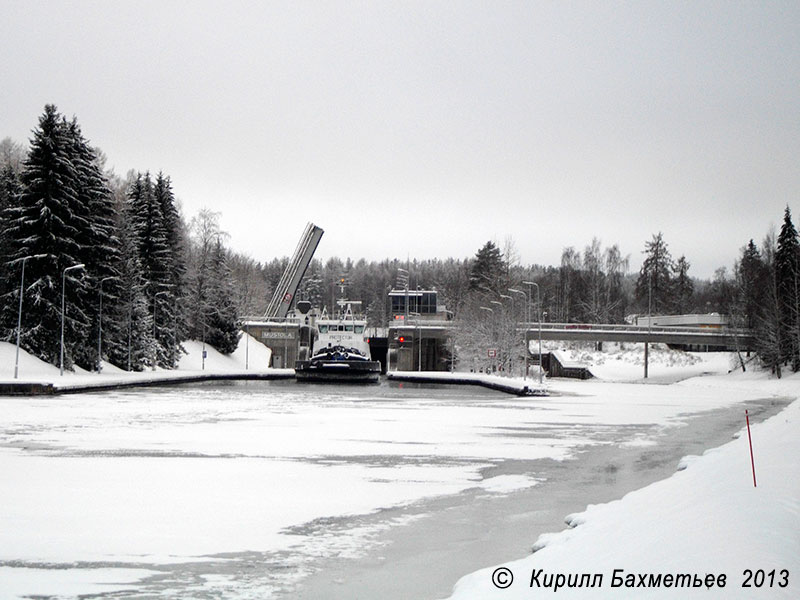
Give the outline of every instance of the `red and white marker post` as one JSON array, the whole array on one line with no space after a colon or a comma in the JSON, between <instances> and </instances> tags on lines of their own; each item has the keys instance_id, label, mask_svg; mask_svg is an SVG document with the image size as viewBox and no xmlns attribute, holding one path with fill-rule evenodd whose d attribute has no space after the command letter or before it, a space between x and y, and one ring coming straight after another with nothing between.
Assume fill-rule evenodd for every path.
<instances>
[{"instance_id":1,"label":"red and white marker post","mask_svg":"<svg viewBox=\"0 0 800 600\"><path fill-rule=\"evenodd\" d=\"M747 410L745 411L746 417L747 429L751 460L751 466L753 475L753 479L754 487L757 487L754 463L753 451L751 435L750 430L749 415Z\"/></svg>"}]
</instances>

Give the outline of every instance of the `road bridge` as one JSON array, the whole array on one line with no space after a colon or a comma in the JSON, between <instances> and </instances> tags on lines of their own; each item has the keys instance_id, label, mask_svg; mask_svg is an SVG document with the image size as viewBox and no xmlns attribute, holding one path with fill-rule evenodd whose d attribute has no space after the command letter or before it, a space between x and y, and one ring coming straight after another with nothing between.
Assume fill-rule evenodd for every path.
<instances>
[{"instance_id":1,"label":"road bridge","mask_svg":"<svg viewBox=\"0 0 800 600\"><path fill-rule=\"evenodd\" d=\"M540 335L542 340L561 341L618 342L644 343L646 373L649 344L660 343L683 347L687 349L745 351L754 349L756 340L752 330L721 327L690 327L571 323L524 323L517 323L516 330L520 336L524 335L529 342L538 340ZM452 320L420 319L391 324L388 331L389 360L390 370L448 370L452 359L452 333L455 325Z\"/></svg>"},{"instance_id":2,"label":"road bridge","mask_svg":"<svg viewBox=\"0 0 800 600\"><path fill-rule=\"evenodd\" d=\"M755 345L755 336L752 330L728 328L645 326L605 324L560 323L541 323L541 340L650 343L662 343L676 345L753 350ZM524 323L519 326L525 333L527 339L532 340L539 338L539 323Z\"/></svg>"}]
</instances>

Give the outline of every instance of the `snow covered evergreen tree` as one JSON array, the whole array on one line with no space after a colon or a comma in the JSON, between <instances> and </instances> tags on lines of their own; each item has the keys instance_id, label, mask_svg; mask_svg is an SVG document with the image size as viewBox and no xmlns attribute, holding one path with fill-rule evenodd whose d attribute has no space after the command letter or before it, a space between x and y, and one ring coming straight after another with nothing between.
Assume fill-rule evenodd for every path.
<instances>
[{"instance_id":1,"label":"snow covered evergreen tree","mask_svg":"<svg viewBox=\"0 0 800 600\"><path fill-rule=\"evenodd\" d=\"M689 310L692 297L694 290L694 284L688 273L690 264L683 254L674 265L673 292L674 292L673 305L674 312L678 314L685 314Z\"/></svg>"},{"instance_id":2,"label":"snow covered evergreen tree","mask_svg":"<svg viewBox=\"0 0 800 600\"><path fill-rule=\"evenodd\" d=\"M20 177L21 187L18 204L7 209L6 242L9 269L18 272L25 257L35 257L27 259L21 346L36 356L53 364L58 364L60 356L62 281L65 269L83 262L84 253L82 233L89 225L87 208L81 203L79 174L76 168L73 140L66 124L54 105L47 105L37 127ZM66 273L64 290L65 306L65 367L70 368L76 350L85 346L90 318L87 312L88 288L85 281L85 270L75 269ZM19 289L14 286L2 298L2 320L6 337L16 326Z\"/></svg>"},{"instance_id":3,"label":"snow covered evergreen tree","mask_svg":"<svg viewBox=\"0 0 800 600\"><path fill-rule=\"evenodd\" d=\"M226 262L225 250L218 236L211 254L209 286L209 301L206 313L206 324L205 341L223 354L230 354L237 348L239 337L239 331L235 301L235 295L231 273Z\"/></svg>"},{"instance_id":4,"label":"snow covered evergreen tree","mask_svg":"<svg viewBox=\"0 0 800 600\"><path fill-rule=\"evenodd\" d=\"M641 268L636 284L635 296L645 310L649 306L652 314L669 314L671 305L673 262L666 243L660 231L646 245L644 253L646 257Z\"/></svg>"},{"instance_id":5,"label":"snow covered evergreen tree","mask_svg":"<svg viewBox=\"0 0 800 600\"><path fill-rule=\"evenodd\" d=\"M91 318L91 325L88 334L89 343L75 349L75 360L82 367L96 369L102 357L97 354L101 350L92 342L98 339L99 329L102 317L106 340L112 341L120 335L120 323L108 315L100 316L100 285L107 308L117 299L121 290L116 267L120 259L119 239L117 233L116 210L112 193L107 180L102 171L96 152L83 136L76 120L63 123L72 143L71 154L77 181L77 203L85 217L80 221L82 226L78 230L78 239L80 246L80 259L85 265L87 289L86 309Z\"/></svg>"},{"instance_id":6,"label":"snow covered evergreen tree","mask_svg":"<svg viewBox=\"0 0 800 600\"><path fill-rule=\"evenodd\" d=\"M788 205L785 210L783 223L777 241L777 247L775 255L775 271L778 299L781 315L781 357L784 362L791 363L793 372L800 370L800 306L798 306L800 285L800 243L797 231L791 219L791 213Z\"/></svg>"},{"instance_id":7,"label":"snow covered evergreen tree","mask_svg":"<svg viewBox=\"0 0 800 600\"><path fill-rule=\"evenodd\" d=\"M127 370L140 371L151 364L154 346L152 334L152 318L146 292L146 287L138 251L138 238L134 229L132 216L128 214L131 209L130 205L123 205L119 218L120 254L117 269L119 276L120 291L117 301L110 307L109 312L115 323L122 323L117 335L112 338L106 346L106 353L112 363Z\"/></svg>"},{"instance_id":8,"label":"snow covered evergreen tree","mask_svg":"<svg viewBox=\"0 0 800 600\"><path fill-rule=\"evenodd\" d=\"M761 255L767 276L765 280L763 301L756 327L757 351L764 365L769 368L780 379L782 372L781 366L783 361L782 352L783 325L782 312L778 288L776 261L776 242L774 233L770 233L764 238Z\"/></svg>"},{"instance_id":9,"label":"snow covered evergreen tree","mask_svg":"<svg viewBox=\"0 0 800 600\"><path fill-rule=\"evenodd\" d=\"M136 244L144 289L152 322L155 326L155 363L168 368L174 367L177 356L176 348L177 342L172 279L173 268L171 252L161 204L149 173L136 177L129 190L130 217L136 240Z\"/></svg>"},{"instance_id":10,"label":"snow covered evergreen tree","mask_svg":"<svg viewBox=\"0 0 800 600\"><path fill-rule=\"evenodd\" d=\"M736 266L738 313L742 315L742 326L748 328L755 328L764 300L768 274L766 268L759 251L752 238L743 250L741 258Z\"/></svg>"},{"instance_id":11,"label":"snow covered evergreen tree","mask_svg":"<svg viewBox=\"0 0 800 600\"><path fill-rule=\"evenodd\" d=\"M11 259L9 255L10 249L7 239L7 230L10 217L9 210L17 205L21 187L18 175L9 163L0 170L0 297L4 296L13 286L13 274L15 270L7 264Z\"/></svg>"},{"instance_id":12,"label":"snow covered evergreen tree","mask_svg":"<svg viewBox=\"0 0 800 600\"><path fill-rule=\"evenodd\" d=\"M180 343L187 329L185 309L186 289L186 258L185 251L186 243L183 221L178 210L173 192L170 178L159 171L153 190L157 202L160 207L168 251L167 265L169 269L168 280L170 287L165 289L164 302L159 306L158 321L163 318L165 323L172 323L172 343L163 343L165 354L165 363L172 367L176 366L180 356Z\"/></svg>"},{"instance_id":13,"label":"snow covered evergreen tree","mask_svg":"<svg viewBox=\"0 0 800 600\"><path fill-rule=\"evenodd\" d=\"M506 288L505 281L506 268L501 251L492 241L488 241L477 253L472 265L470 273L470 289L484 292L488 290L495 293L505 293Z\"/></svg>"}]
</instances>

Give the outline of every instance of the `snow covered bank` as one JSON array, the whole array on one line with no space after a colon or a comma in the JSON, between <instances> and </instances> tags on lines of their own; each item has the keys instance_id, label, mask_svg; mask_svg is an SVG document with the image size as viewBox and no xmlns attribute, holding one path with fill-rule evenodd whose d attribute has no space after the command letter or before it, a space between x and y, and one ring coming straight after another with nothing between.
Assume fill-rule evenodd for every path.
<instances>
[{"instance_id":1,"label":"snow covered bank","mask_svg":"<svg viewBox=\"0 0 800 600\"><path fill-rule=\"evenodd\" d=\"M800 401L795 401L784 411L751 429L758 487L753 486L747 434L700 457L688 457L673 476L604 505L590 505L584 512L565 517L571 529L540 536L532 546L537 552L525 558L472 573L458 581L451 600L501 598L505 600L522 599L554 591L554 584L560 580L559 597L576 598L714 597L719 598L797 598L800 588L800 467ZM726 575L726 587L701 588L669 587L626 587L626 583L638 584L640 575L662 576L688 573L705 580L706 574ZM796 376L779 381L765 380L762 373L739 378L737 387L757 385L767 393L800 395L800 377ZM579 582L582 574L590 574L597 585L569 588L564 581ZM615 568L623 586L611 588ZM513 579L511 586L500 590L492 581L492 575L501 586ZM594 580L594 574L602 574L602 581ZM748 569L755 575L748 581Z\"/></svg>"},{"instance_id":2,"label":"snow covered bank","mask_svg":"<svg viewBox=\"0 0 800 600\"><path fill-rule=\"evenodd\" d=\"M19 354L19 379L13 378L16 355L16 345L0 341L0 389L12 390L9 386L19 386L25 394L25 383L45 393L50 385L57 391L76 391L96 389L106 389L118 386L145 385L199 380L224 376L248 376L268 378L293 377L294 369L268 369L271 350L250 336L243 334L236 350L230 356L223 355L210 346L205 346L206 356L203 360L203 343L192 340L182 342L186 352L181 358L177 369L169 370L162 369L128 372L105 362L101 373L90 372L77 367L72 371L65 371L63 377L58 367L46 363L22 350Z\"/></svg>"},{"instance_id":3,"label":"snow covered bank","mask_svg":"<svg viewBox=\"0 0 800 600\"><path fill-rule=\"evenodd\" d=\"M534 395L547 395L547 387L544 383L540 385L537 378L524 379L520 377L514 378L504 377L483 373L416 371L392 371L386 374L388 379L400 381L408 381L422 383L433 383L479 385L492 389L523 396Z\"/></svg>"},{"instance_id":4,"label":"snow covered bank","mask_svg":"<svg viewBox=\"0 0 800 600\"><path fill-rule=\"evenodd\" d=\"M544 352L556 352L566 360L587 366L595 377L608 381L629 381L644 380L644 344L609 342L603 343L603 350L596 350L593 343L583 342L573 342L563 343L547 341L544 345ZM706 374L723 374L740 367L736 354L728 352L689 352L671 349L663 344L651 344L649 349L648 366L648 381L655 383L667 383Z\"/></svg>"}]
</instances>

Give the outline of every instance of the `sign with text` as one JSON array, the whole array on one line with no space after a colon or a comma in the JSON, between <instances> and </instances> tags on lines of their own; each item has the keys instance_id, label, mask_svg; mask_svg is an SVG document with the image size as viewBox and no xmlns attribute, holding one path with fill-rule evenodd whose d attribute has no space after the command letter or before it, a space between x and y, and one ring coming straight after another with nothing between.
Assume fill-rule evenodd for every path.
<instances>
[{"instance_id":1,"label":"sign with text","mask_svg":"<svg viewBox=\"0 0 800 600\"><path fill-rule=\"evenodd\" d=\"M261 339L294 339L294 334L291 332L269 331L261 331Z\"/></svg>"}]
</instances>

